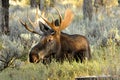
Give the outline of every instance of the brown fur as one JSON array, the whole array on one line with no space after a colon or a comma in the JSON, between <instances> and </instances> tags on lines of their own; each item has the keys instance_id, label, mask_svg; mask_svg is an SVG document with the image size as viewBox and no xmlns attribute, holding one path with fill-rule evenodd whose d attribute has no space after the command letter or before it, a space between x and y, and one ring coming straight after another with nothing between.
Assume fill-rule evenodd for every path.
<instances>
[{"instance_id":1,"label":"brown fur","mask_svg":"<svg viewBox=\"0 0 120 80\"><path fill-rule=\"evenodd\" d=\"M62 46L61 50L62 52L58 55L64 55L65 52L69 53L69 55L72 55L75 60L76 58L76 61L81 60L81 63L85 58L90 59L91 59L91 56L89 42L88 41L84 36L76 34L72 35L66 34L67 33L62 33L61 38L61 48Z\"/></svg>"}]
</instances>

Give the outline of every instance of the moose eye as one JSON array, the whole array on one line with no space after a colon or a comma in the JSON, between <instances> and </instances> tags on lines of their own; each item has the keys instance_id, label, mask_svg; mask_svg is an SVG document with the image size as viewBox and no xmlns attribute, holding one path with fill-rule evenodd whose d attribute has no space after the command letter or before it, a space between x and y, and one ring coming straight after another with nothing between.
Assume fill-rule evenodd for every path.
<instances>
[{"instance_id":1,"label":"moose eye","mask_svg":"<svg viewBox=\"0 0 120 80\"><path fill-rule=\"evenodd\" d=\"M49 39L48 42L51 42L53 40Z\"/></svg>"},{"instance_id":2,"label":"moose eye","mask_svg":"<svg viewBox=\"0 0 120 80\"><path fill-rule=\"evenodd\" d=\"M53 41L53 37L51 35L47 41L48 42L49 42Z\"/></svg>"}]
</instances>

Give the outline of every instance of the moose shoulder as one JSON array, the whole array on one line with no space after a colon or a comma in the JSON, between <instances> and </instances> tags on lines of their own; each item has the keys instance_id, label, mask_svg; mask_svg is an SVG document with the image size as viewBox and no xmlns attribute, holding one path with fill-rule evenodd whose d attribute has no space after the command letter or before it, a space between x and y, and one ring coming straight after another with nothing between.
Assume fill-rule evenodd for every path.
<instances>
[{"instance_id":1,"label":"moose shoulder","mask_svg":"<svg viewBox=\"0 0 120 80\"><path fill-rule=\"evenodd\" d=\"M31 50L29 54L29 58L30 62L36 63L43 60L51 60L51 58L55 58L58 61L64 61L65 59L69 59L67 60L71 61L71 59L76 59L74 60L78 61L80 60L81 62L85 59L87 58L88 60L91 59L91 56L89 43L86 37L81 35L77 34L70 35L66 33L63 33L62 30L63 30L72 22L73 16L74 16L72 11L69 9L68 9L65 11L64 20L62 20L62 16L60 15L59 10L56 9L58 13L59 17L59 20L58 19L54 21L53 19L52 22L50 22L41 16L42 19L46 22L48 26L47 26L44 24L40 22L39 26L41 31L42 31L43 34L41 35L38 31L37 33L36 29L33 30L29 28L29 26L25 23L21 21L20 21L23 26L29 31L33 33L39 34L41 37L41 38L38 44L35 45ZM57 21L58 21L60 22L56 24ZM50 28L47 27L49 26Z\"/></svg>"}]
</instances>

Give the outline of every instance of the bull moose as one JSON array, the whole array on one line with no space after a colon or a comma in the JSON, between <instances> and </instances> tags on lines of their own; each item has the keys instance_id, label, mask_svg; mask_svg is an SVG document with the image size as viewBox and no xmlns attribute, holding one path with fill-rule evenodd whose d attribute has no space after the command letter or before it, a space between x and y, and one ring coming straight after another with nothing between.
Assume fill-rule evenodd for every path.
<instances>
[{"instance_id":1,"label":"bull moose","mask_svg":"<svg viewBox=\"0 0 120 80\"><path fill-rule=\"evenodd\" d=\"M63 30L69 26L69 25L72 21L74 16L73 12L69 9L66 9L64 16L64 19L62 19L62 17L58 9L56 9L57 13L58 13L59 19L55 20L54 21L52 17L52 22L50 22L42 16L41 15L41 19L42 19L47 23L45 24L40 21L39 22L39 28L42 33L41 35L41 33L37 31L37 28L31 20L29 18L29 21L32 25L33 29L32 30L25 21L25 23L21 20L20 19L20 23L29 31L33 33L35 33L41 36L41 38L39 42L33 47L31 49L29 55L29 61L33 63L36 63L43 60L47 60L47 59L51 60L51 58L53 58L57 60L58 61L65 61L63 60L68 59L70 62L73 59L77 60L75 61L79 61L83 62L84 59L89 59L87 60L91 59L91 55L89 43L86 37L82 35L76 34L71 35L63 32L61 31Z\"/></svg>"}]
</instances>

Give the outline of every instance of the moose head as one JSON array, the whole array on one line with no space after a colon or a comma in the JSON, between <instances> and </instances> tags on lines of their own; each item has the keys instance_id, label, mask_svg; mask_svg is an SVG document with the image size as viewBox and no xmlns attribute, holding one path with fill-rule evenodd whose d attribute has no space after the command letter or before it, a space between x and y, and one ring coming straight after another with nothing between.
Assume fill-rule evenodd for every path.
<instances>
[{"instance_id":1,"label":"moose head","mask_svg":"<svg viewBox=\"0 0 120 80\"><path fill-rule=\"evenodd\" d=\"M69 26L69 25L72 21L74 16L73 12L69 9L68 8L65 12L64 19L62 19L62 17L58 9L56 9L59 17L59 19L55 20L54 21L52 17L52 22L49 22L48 20L41 16L41 17L47 24L47 26L41 22L39 22L39 26L41 31L42 31L43 34L40 34L40 32L36 31L36 28L34 23L29 19L29 22L33 25L33 29L30 29L30 28L27 24L20 20L21 24L29 31L33 33L39 34L41 37L40 41L32 48L29 54L29 61L35 63L36 63L42 60L49 59L50 61L51 57L52 57L56 59L57 60L63 61L66 58L71 59L71 57L75 59L77 61L81 60L81 63L85 57L89 59L91 58L89 42L88 41L84 36L78 34L70 35L66 33L63 33L62 30L63 30ZM50 28L47 27L49 26Z\"/></svg>"}]
</instances>

